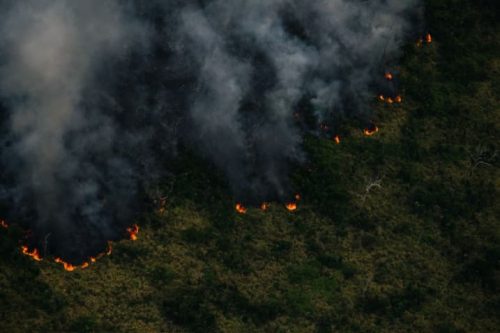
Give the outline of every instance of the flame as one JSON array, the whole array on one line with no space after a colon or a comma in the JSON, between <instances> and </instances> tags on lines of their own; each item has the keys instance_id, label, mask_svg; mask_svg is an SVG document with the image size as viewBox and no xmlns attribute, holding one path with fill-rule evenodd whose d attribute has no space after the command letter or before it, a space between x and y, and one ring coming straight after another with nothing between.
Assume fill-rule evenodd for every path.
<instances>
[{"instance_id":1,"label":"flame","mask_svg":"<svg viewBox=\"0 0 500 333\"><path fill-rule=\"evenodd\" d=\"M54 260L57 263L61 263L66 271L73 271L78 267L66 262L57 256Z\"/></svg>"},{"instance_id":2,"label":"flame","mask_svg":"<svg viewBox=\"0 0 500 333\"><path fill-rule=\"evenodd\" d=\"M106 252L106 256L107 254L108 256L111 255L112 251L112 245L111 241L108 241L108 248ZM137 233L138 231L138 226L137 228Z\"/></svg>"},{"instance_id":3,"label":"flame","mask_svg":"<svg viewBox=\"0 0 500 333\"><path fill-rule=\"evenodd\" d=\"M336 144L340 144L340 136L339 135L335 135L333 139Z\"/></svg>"},{"instance_id":4,"label":"flame","mask_svg":"<svg viewBox=\"0 0 500 333\"><path fill-rule=\"evenodd\" d=\"M6 228L10 227L9 226L6 221L2 220L0 220L0 227Z\"/></svg>"},{"instance_id":5,"label":"flame","mask_svg":"<svg viewBox=\"0 0 500 333\"><path fill-rule=\"evenodd\" d=\"M430 33L428 33L425 37L425 41L428 43L432 43L432 37Z\"/></svg>"},{"instance_id":6,"label":"flame","mask_svg":"<svg viewBox=\"0 0 500 333\"><path fill-rule=\"evenodd\" d=\"M285 206L288 211L295 211L297 208L297 203L293 202L289 202L291 203L287 203Z\"/></svg>"},{"instance_id":7,"label":"flame","mask_svg":"<svg viewBox=\"0 0 500 333\"><path fill-rule=\"evenodd\" d=\"M395 101L390 97L389 96L386 100L386 102L389 104L391 104Z\"/></svg>"},{"instance_id":8,"label":"flame","mask_svg":"<svg viewBox=\"0 0 500 333\"><path fill-rule=\"evenodd\" d=\"M245 214L247 212L247 208L242 205L241 203L237 203L235 206L236 211L241 214Z\"/></svg>"},{"instance_id":9,"label":"flame","mask_svg":"<svg viewBox=\"0 0 500 333\"><path fill-rule=\"evenodd\" d=\"M377 126L373 126L372 128L368 129L364 129L363 133L364 133L365 136L371 136L380 130L378 128Z\"/></svg>"},{"instance_id":10,"label":"flame","mask_svg":"<svg viewBox=\"0 0 500 333\"><path fill-rule=\"evenodd\" d=\"M402 101L402 97L399 95L395 97L394 101L397 103L401 103Z\"/></svg>"},{"instance_id":11,"label":"flame","mask_svg":"<svg viewBox=\"0 0 500 333\"><path fill-rule=\"evenodd\" d=\"M266 211L270 206L271 205L267 202L263 202L262 204L261 202L260 208L261 210Z\"/></svg>"},{"instance_id":12,"label":"flame","mask_svg":"<svg viewBox=\"0 0 500 333\"><path fill-rule=\"evenodd\" d=\"M381 101L385 101L385 99L384 94L383 96L382 94L378 96L379 100Z\"/></svg>"},{"instance_id":13,"label":"flame","mask_svg":"<svg viewBox=\"0 0 500 333\"><path fill-rule=\"evenodd\" d=\"M295 199L298 201L302 200L301 199L301 195L297 193L295 196Z\"/></svg>"},{"instance_id":14,"label":"flame","mask_svg":"<svg viewBox=\"0 0 500 333\"><path fill-rule=\"evenodd\" d=\"M127 229L128 234L129 232L130 240L134 241L138 239L137 235L139 231L139 226L136 224L135 224L128 228Z\"/></svg>"},{"instance_id":15,"label":"flame","mask_svg":"<svg viewBox=\"0 0 500 333\"><path fill-rule=\"evenodd\" d=\"M22 253L28 256L37 261L42 261L42 258L39 253L38 249L33 249L33 251L29 251L29 250L28 246L24 246L24 245L20 248L22 249Z\"/></svg>"},{"instance_id":16,"label":"flame","mask_svg":"<svg viewBox=\"0 0 500 333\"><path fill-rule=\"evenodd\" d=\"M89 266L89 262L83 262L81 266L79 267L82 269L84 269L88 267Z\"/></svg>"},{"instance_id":17,"label":"flame","mask_svg":"<svg viewBox=\"0 0 500 333\"><path fill-rule=\"evenodd\" d=\"M393 79L393 77L392 73L388 72L386 72L384 76L386 78L384 79L391 80Z\"/></svg>"}]
</instances>

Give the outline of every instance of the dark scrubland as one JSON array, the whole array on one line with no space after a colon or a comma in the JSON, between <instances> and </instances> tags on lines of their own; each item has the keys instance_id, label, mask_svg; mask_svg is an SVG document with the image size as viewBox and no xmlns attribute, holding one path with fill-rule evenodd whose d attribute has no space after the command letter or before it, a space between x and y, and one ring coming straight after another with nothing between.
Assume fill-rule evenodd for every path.
<instances>
[{"instance_id":1,"label":"dark scrubland","mask_svg":"<svg viewBox=\"0 0 500 333\"><path fill-rule=\"evenodd\" d=\"M367 138L356 120L345 118L341 127L344 135L340 144L327 139L307 137L304 144L310 159L309 164L294 171L293 181L303 198L296 212L289 212L280 204L273 202L266 213L251 207L244 216L234 212L234 202L220 173L186 151L175 168L182 171L176 179L158 185L159 193L167 197L166 211L148 211L138 223L142 227L137 242L125 240L113 244L113 252L86 269L66 272L57 263L34 261L20 253L18 241L23 233L15 226L0 230L0 332L392 332L496 332L500 326L500 246L499 205L500 47L499 20L496 1L437 0L426 2L426 23L435 40L418 48L411 40L405 47L400 65L402 104L390 105L373 101L373 120L381 131Z\"/></svg>"}]
</instances>

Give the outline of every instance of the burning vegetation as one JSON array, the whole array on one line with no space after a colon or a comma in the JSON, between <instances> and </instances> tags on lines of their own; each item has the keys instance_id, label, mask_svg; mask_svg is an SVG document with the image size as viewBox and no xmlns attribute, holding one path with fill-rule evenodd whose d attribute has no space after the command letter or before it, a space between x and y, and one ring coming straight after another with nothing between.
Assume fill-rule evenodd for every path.
<instances>
[{"instance_id":1,"label":"burning vegetation","mask_svg":"<svg viewBox=\"0 0 500 333\"><path fill-rule=\"evenodd\" d=\"M134 241L138 239L139 226L137 224L133 224L132 226L127 228L127 231L129 235L130 239Z\"/></svg>"},{"instance_id":2,"label":"burning vegetation","mask_svg":"<svg viewBox=\"0 0 500 333\"><path fill-rule=\"evenodd\" d=\"M37 248L34 248L34 249L30 251L28 247L29 246L23 245L21 248L21 250L23 254L28 256L37 261L42 261L42 257L41 257L39 252Z\"/></svg>"},{"instance_id":3,"label":"burning vegetation","mask_svg":"<svg viewBox=\"0 0 500 333\"><path fill-rule=\"evenodd\" d=\"M112 251L112 242L108 240L107 245L107 251L100 253L95 256L91 256L80 264L79 265L73 264L65 260L60 257L56 257L52 260L56 263L61 264L66 271L73 271L77 269L84 269L90 266L90 264L96 263L102 257L111 255ZM36 261L41 261L44 259L37 248L30 249L29 245L21 245L21 252L25 255ZM137 240L137 235L139 231L138 225L134 224L133 226L127 229L131 240Z\"/></svg>"},{"instance_id":4,"label":"burning vegetation","mask_svg":"<svg viewBox=\"0 0 500 333\"><path fill-rule=\"evenodd\" d=\"M371 136L378 132L379 130L379 128L375 125L373 125L368 128L365 128L363 132L365 136Z\"/></svg>"},{"instance_id":5,"label":"burning vegetation","mask_svg":"<svg viewBox=\"0 0 500 333\"><path fill-rule=\"evenodd\" d=\"M247 212L247 208L240 203L237 203L235 206L235 210L240 214L245 214Z\"/></svg>"}]
</instances>

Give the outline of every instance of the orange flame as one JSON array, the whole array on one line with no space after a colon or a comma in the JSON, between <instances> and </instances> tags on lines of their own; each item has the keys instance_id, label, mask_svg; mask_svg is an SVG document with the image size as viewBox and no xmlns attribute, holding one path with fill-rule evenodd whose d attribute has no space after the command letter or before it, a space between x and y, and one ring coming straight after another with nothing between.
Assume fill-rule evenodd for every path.
<instances>
[{"instance_id":1,"label":"orange flame","mask_svg":"<svg viewBox=\"0 0 500 333\"><path fill-rule=\"evenodd\" d=\"M388 72L386 72L384 76L386 78L384 79L391 80L393 79L393 77L392 73Z\"/></svg>"},{"instance_id":2,"label":"orange flame","mask_svg":"<svg viewBox=\"0 0 500 333\"><path fill-rule=\"evenodd\" d=\"M112 251L112 245L111 241L108 241L108 248L106 252L106 255L109 255L107 256L111 255ZM137 231L138 233L138 229L137 227Z\"/></svg>"},{"instance_id":3,"label":"orange flame","mask_svg":"<svg viewBox=\"0 0 500 333\"><path fill-rule=\"evenodd\" d=\"M136 224L135 224L128 228L127 229L128 234L129 232L130 240L134 241L138 239L137 235L139 231L139 226ZM108 251L109 253L109 250Z\"/></svg>"},{"instance_id":4,"label":"orange flame","mask_svg":"<svg viewBox=\"0 0 500 333\"><path fill-rule=\"evenodd\" d=\"M379 100L381 101L385 101L385 99L384 94L383 96L382 94L378 96Z\"/></svg>"},{"instance_id":5,"label":"orange flame","mask_svg":"<svg viewBox=\"0 0 500 333\"><path fill-rule=\"evenodd\" d=\"M236 211L241 214L245 214L247 212L247 208L240 203L237 203L235 206Z\"/></svg>"},{"instance_id":6,"label":"orange flame","mask_svg":"<svg viewBox=\"0 0 500 333\"><path fill-rule=\"evenodd\" d=\"M53 260L57 263L58 263L62 264L65 270L68 271L74 271L77 267L65 261L58 257L57 257Z\"/></svg>"},{"instance_id":7,"label":"orange flame","mask_svg":"<svg viewBox=\"0 0 500 333\"><path fill-rule=\"evenodd\" d=\"M263 202L262 204L261 202L260 208L262 211L266 211L270 206L271 205L267 202Z\"/></svg>"},{"instance_id":8,"label":"orange flame","mask_svg":"<svg viewBox=\"0 0 500 333\"><path fill-rule=\"evenodd\" d=\"M293 202L289 202L291 203L287 203L285 206L288 211L295 211L297 208L297 203Z\"/></svg>"},{"instance_id":9,"label":"orange flame","mask_svg":"<svg viewBox=\"0 0 500 333\"><path fill-rule=\"evenodd\" d=\"M37 261L41 261L42 259L42 258L39 253L38 249L33 249L33 251L29 251L29 250L28 246L22 246L21 249L22 249L22 253L26 255L31 257L33 259Z\"/></svg>"},{"instance_id":10,"label":"orange flame","mask_svg":"<svg viewBox=\"0 0 500 333\"><path fill-rule=\"evenodd\" d=\"M386 100L386 102L389 104L391 104L395 101L390 97L389 96Z\"/></svg>"},{"instance_id":11,"label":"orange flame","mask_svg":"<svg viewBox=\"0 0 500 333\"><path fill-rule=\"evenodd\" d=\"M432 43L432 37L430 33L428 33L425 37L425 41L428 43Z\"/></svg>"},{"instance_id":12,"label":"orange flame","mask_svg":"<svg viewBox=\"0 0 500 333\"><path fill-rule=\"evenodd\" d=\"M339 135L335 135L333 139L336 144L340 144L340 137Z\"/></svg>"},{"instance_id":13,"label":"orange flame","mask_svg":"<svg viewBox=\"0 0 500 333\"><path fill-rule=\"evenodd\" d=\"M368 129L364 129L363 133L364 133L365 136L371 136L375 134L375 133L379 131L379 130L377 126L373 126L375 127Z\"/></svg>"},{"instance_id":14,"label":"orange flame","mask_svg":"<svg viewBox=\"0 0 500 333\"><path fill-rule=\"evenodd\" d=\"M402 97L399 95L395 97L394 101L397 103L401 103L402 101Z\"/></svg>"},{"instance_id":15,"label":"orange flame","mask_svg":"<svg viewBox=\"0 0 500 333\"><path fill-rule=\"evenodd\" d=\"M9 226L6 221L2 220L0 220L0 227L6 228L10 227Z\"/></svg>"}]
</instances>

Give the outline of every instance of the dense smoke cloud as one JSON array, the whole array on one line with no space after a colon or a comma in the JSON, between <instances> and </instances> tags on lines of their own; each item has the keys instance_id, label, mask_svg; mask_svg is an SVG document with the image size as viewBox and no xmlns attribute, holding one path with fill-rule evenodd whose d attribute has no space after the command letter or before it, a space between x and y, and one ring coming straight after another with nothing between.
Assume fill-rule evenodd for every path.
<instances>
[{"instance_id":1,"label":"dense smoke cloud","mask_svg":"<svg viewBox=\"0 0 500 333\"><path fill-rule=\"evenodd\" d=\"M224 172L236 199L251 202L274 199L281 200L292 194L288 179L289 165L305 161L301 146L304 130L317 134L318 123L332 123L339 114L367 114L369 102L380 89L392 89L376 83L386 65L397 59L399 49L419 12L416 1L279 0L201 1L100 1L30 0L32 1L0 1L0 92L2 113L0 199L5 218L31 226L37 236L38 245L76 261L103 246L105 240L115 238L140 210L140 193L169 167L166 158L174 158L178 142L191 148Z\"/></svg>"}]
</instances>

